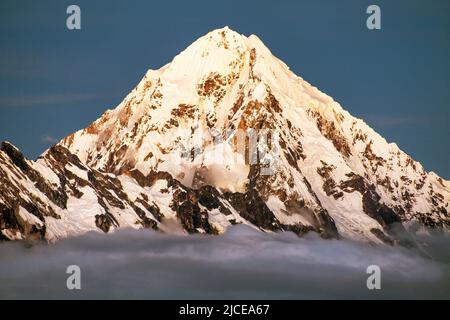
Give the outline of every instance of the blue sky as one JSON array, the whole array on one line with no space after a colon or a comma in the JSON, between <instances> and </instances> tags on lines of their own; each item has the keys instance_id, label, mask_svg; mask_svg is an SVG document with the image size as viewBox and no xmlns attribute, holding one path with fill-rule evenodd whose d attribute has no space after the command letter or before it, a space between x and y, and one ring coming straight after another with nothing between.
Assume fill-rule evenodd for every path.
<instances>
[{"instance_id":1,"label":"blue sky","mask_svg":"<svg viewBox=\"0 0 450 320\"><path fill-rule=\"evenodd\" d=\"M450 0L420 1L416 0L372 1L359 0L322 1L234 1L112 1L47 1L1 0L0 8L0 140L9 140L19 147L29 158L35 158L54 142L94 121L107 109L114 108L137 83L149 68L159 68L196 39L211 30L228 25L231 29L244 34L257 34L273 52L295 72L342 104L350 113L363 119L389 141L395 142L428 170L433 170L445 178L450 179L450 154L449 150L450 126ZM71 4L80 5L82 15L82 31L69 31L66 27L66 7ZM374 3L381 7L382 30L371 31L366 28L366 7Z\"/></svg>"}]
</instances>

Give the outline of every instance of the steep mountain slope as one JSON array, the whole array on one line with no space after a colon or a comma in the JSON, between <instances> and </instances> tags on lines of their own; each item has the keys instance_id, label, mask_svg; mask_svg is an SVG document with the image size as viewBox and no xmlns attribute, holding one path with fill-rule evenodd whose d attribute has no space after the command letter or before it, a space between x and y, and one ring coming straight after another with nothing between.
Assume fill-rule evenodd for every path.
<instances>
[{"instance_id":1,"label":"steep mountain slope","mask_svg":"<svg viewBox=\"0 0 450 320\"><path fill-rule=\"evenodd\" d=\"M120 176L92 169L83 164L77 157L61 146L54 146L36 161L26 160L18 149L9 143L3 141L0 151L0 180L2 187L0 191L0 240L41 239L52 241L65 237L79 235L92 230L110 232L119 227L140 228L149 228L168 233L207 233L214 234L223 233L229 225L243 223L268 231L283 230L291 230L299 234L311 230L321 233L324 237L337 236L333 223L324 224L326 230L316 227L306 230L296 229L282 223L273 217L264 203L257 195L251 194L232 193L222 194L212 186L205 186L195 189L184 186L167 173L151 171L146 177L139 170L132 170ZM258 215L253 214L252 210L258 210Z\"/></svg>"},{"instance_id":2,"label":"steep mountain slope","mask_svg":"<svg viewBox=\"0 0 450 320\"><path fill-rule=\"evenodd\" d=\"M273 55L256 36L245 37L225 27L211 32L197 40L170 63L158 70L149 70L134 90L113 110L106 111L103 116L86 128L68 136L36 162L25 162L32 167L40 166L42 177L48 169L60 175L59 188L70 193L62 181L75 172L59 161L52 162L52 153L64 154L64 159L72 158L70 168L78 168L101 180L104 184L94 182L89 177L76 185L78 189L85 182L92 197L84 200L86 204L91 200L99 210L86 210L77 214L47 198L56 214L64 215L69 220L58 225L49 211L41 221L47 227L46 238L68 235L95 228L95 222L102 218L112 226L141 226L146 217L157 228L163 225L147 206L153 205L166 217L176 217L185 230L215 233L225 230L228 224L244 222L266 230L291 230L300 234L312 230L327 236L339 236L374 242L391 242L390 225L395 222L415 220L432 227L448 227L450 223L450 183L432 173L426 173L420 164L409 157L394 144L388 143L361 120L353 117L331 98L291 72L287 66ZM172 188L166 196L171 199L159 202L164 192L152 189L155 175L161 175L176 184L175 189L198 196L202 191L221 205L212 209L199 204L195 210L178 198L176 190ZM26 191L33 177L13 166L3 150L2 163L3 176L9 185L17 183L4 168L11 166L21 175L19 183ZM199 209L210 228L202 223L188 227L183 222L184 214L196 219ZM108 183L117 187L116 195L107 196ZM135 211L140 200L144 201L144 213ZM88 221L89 226L77 229L78 220ZM20 216L22 206L15 204L15 216ZM142 195L140 199L130 196L130 192ZM127 222L118 220L121 215L127 215ZM7 201L7 209L12 210L11 200ZM113 205L117 199L123 206Z\"/></svg>"}]
</instances>

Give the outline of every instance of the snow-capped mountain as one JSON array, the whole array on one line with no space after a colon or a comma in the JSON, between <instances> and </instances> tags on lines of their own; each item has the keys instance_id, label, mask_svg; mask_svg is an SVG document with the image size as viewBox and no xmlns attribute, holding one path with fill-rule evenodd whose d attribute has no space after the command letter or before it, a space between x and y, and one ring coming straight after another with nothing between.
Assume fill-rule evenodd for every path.
<instances>
[{"instance_id":1,"label":"snow-capped mountain","mask_svg":"<svg viewBox=\"0 0 450 320\"><path fill-rule=\"evenodd\" d=\"M391 243L395 241L389 229L393 223L415 220L427 226L448 228L450 224L450 183L431 172L427 173L420 164L399 149L396 144L389 143L362 121L352 116L330 97L290 71L256 36L243 36L226 27L211 32L197 40L169 63L158 70L149 70L134 90L113 110L109 110L88 127L70 135L48 150L35 161L27 161L13 145L4 142L0 152L0 237L4 239L39 238L53 240L94 230L110 232L119 227L152 228L165 232L222 233L232 224L244 223L266 231L289 230L301 235L312 230L326 237L342 237L379 243Z\"/></svg>"}]
</instances>

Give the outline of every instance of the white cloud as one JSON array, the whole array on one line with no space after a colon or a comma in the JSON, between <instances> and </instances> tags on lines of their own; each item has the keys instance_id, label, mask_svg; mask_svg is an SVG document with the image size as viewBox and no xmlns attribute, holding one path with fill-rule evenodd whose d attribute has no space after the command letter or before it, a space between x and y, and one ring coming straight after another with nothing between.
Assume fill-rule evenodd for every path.
<instances>
[{"instance_id":1,"label":"white cloud","mask_svg":"<svg viewBox=\"0 0 450 320\"><path fill-rule=\"evenodd\" d=\"M53 144L58 142L58 139L55 138L49 135L45 135L41 137L41 142L45 143L49 143Z\"/></svg>"},{"instance_id":2,"label":"white cloud","mask_svg":"<svg viewBox=\"0 0 450 320\"><path fill-rule=\"evenodd\" d=\"M417 240L426 245L427 254L434 259L427 258L416 249L399 247L377 246L343 240L325 240L312 233L301 239L292 233L262 233L244 226L235 226L223 236L171 236L147 230L120 230L112 234L106 235L93 232L83 236L64 240L51 245L35 244L31 248L20 242L0 243L0 298L83 298L226 299L256 299L347 298L360 299L369 298L450 298L450 257L448 253L450 237L445 235L429 235ZM66 289L66 267L75 264L81 268L81 290L75 293ZM367 275L366 270L369 265L378 265L381 271L381 290L368 290L366 286Z\"/></svg>"},{"instance_id":3,"label":"white cloud","mask_svg":"<svg viewBox=\"0 0 450 320\"><path fill-rule=\"evenodd\" d=\"M28 107L46 105L50 105L70 103L96 100L106 98L110 98L113 96L106 94L100 94L78 93L68 93L64 94L56 94L34 95L20 95L14 96L0 97L0 107Z\"/></svg>"},{"instance_id":4,"label":"white cloud","mask_svg":"<svg viewBox=\"0 0 450 320\"><path fill-rule=\"evenodd\" d=\"M417 124L424 123L429 120L427 117L424 117L412 115L375 115L371 114L373 115L368 115L362 116L363 120L367 122L367 123L376 127L387 127L392 126L409 125L413 125Z\"/></svg>"}]
</instances>

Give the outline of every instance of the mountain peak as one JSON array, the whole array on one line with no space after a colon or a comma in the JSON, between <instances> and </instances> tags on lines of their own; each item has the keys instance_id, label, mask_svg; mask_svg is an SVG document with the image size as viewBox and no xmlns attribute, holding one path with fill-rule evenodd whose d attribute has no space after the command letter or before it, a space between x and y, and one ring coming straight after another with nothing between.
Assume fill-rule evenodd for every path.
<instances>
[{"instance_id":1,"label":"mountain peak","mask_svg":"<svg viewBox=\"0 0 450 320\"><path fill-rule=\"evenodd\" d=\"M201 69L199 71L204 73L209 71L214 68L222 70L231 64L237 64L247 57L249 59L251 51L258 51L257 56L265 55L268 60L271 55L270 51L257 36L253 35L248 37L232 30L227 26L222 28L213 30L209 32L195 41L173 59L169 65L174 69L181 71L189 68L185 71L191 73L196 69Z\"/></svg>"},{"instance_id":2,"label":"mountain peak","mask_svg":"<svg viewBox=\"0 0 450 320\"><path fill-rule=\"evenodd\" d=\"M313 230L325 236L339 236L360 240L392 243L394 235L389 232L391 223L415 220L428 226L450 226L450 188L438 175L425 173L422 166L394 145L390 144L361 120L352 116L330 97L296 75L254 35L246 37L225 27L212 31L201 37L159 70L149 70L134 90L113 110L109 110L89 126L68 136L33 164L23 160L14 164L0 152L7 178L11 166L23 164L28 179L35 180L57 206L46 211L70 216L71 212L61 200L73 195L85 204L98 198L99 209L94 219L88 214L89 228L96 225L103 230L136 222L134 215L123 215L119 208L126 208L136 213L144 224L163 230L162 217L175 217L184 223L184 230L213 233L222 232L232 223L247 223L265 230L290 230L300 234ZM36 171L57 182L61 195L50 192L53 188ZM158 224L147 222L145 212ZM114 190L120 201L107 190ZM14 197L7 195L12 207ZM193 220L203 222L196 226Z\"/></svg>"},{"instance_id":3,"label":"mountain peak","mask_svg":"<svg viewBox=\"0 0 450 320\"><path fill-rule=\"evenodd\" d=\"M233 33L237 35L241 35L239 33L229 28L230 27L226 25L224 27L211 30L208 34L212 34L212 33L216 34L229 33Z\"/></svg>"},{"instance_id":4,"label":"mountain peak","mask_svg":"<svg viewBox=\"0 0 450 320\"><path fill-rule=\"evenodd\" d=\"M203 36L198 39L207 38L211 39L213 38L218 39L222 39L224 38L228 40L235 40L241 38L247 38L246 36L229 28L228 26L224 26L224 27L212 30Z\"/></svg>"}]
</instances>

